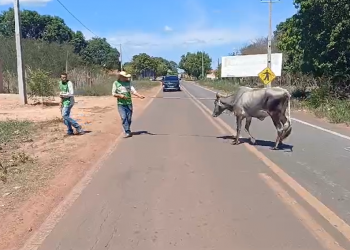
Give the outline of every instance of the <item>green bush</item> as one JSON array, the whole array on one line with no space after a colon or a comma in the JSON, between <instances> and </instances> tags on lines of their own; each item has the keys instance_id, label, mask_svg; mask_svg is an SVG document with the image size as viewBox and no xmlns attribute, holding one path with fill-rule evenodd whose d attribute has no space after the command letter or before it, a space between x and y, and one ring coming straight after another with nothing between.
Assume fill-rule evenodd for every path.
<instances>
[{"instance_id":1,"label":"green bush","mask_svg":"<svg viewBox=\"0 0 350 250\"><path fill-rule=\"evenodd\" d=\"M49 76L49 72L39 69L36 70L30 70L27 82L27 85L29 89L28 94L29 94L29 98L36 100L39 98L43 100L55 96L57 92L57 86L56 81Z\"/></svg>"}]
</instances>

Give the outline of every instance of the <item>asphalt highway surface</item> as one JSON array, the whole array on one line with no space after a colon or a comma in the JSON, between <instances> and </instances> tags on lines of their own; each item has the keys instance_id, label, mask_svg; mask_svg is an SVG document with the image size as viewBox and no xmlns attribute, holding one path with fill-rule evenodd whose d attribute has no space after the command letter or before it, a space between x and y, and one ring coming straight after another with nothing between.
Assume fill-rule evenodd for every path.
<instances>
[{"instance_id":1,"label":"asphalt highway surface","mask_svg":"<svg viewBox=\"0 0 350 250\"><path fill-rule=\"evenodd\" d=\"M205 98L215 97L215 93L189 82L182 82L182 92L160 92L159 96L172 97L185 97L185 99L154 99L148 107L132 124L134 137L120 140L117 146L84 188L76 191L77 198L61 216L56 210L23 249L58 250L98 250L107 249L168 250L172 249L191 250L213 249L222 250L320 250L324 249L337 250L350 249L350 141L350 132L346 129L325 123L301 114L292 113L292 133L281 150L271 150L277 133L270 118L262 122L253 118L251 133L257 139L256 146L245 142L239 145L230 145L236 124L234 117L224 114L216 118L211 117L214 102ZM248 137L243 130L241 137Z\"/></svg>"}]
</instances>

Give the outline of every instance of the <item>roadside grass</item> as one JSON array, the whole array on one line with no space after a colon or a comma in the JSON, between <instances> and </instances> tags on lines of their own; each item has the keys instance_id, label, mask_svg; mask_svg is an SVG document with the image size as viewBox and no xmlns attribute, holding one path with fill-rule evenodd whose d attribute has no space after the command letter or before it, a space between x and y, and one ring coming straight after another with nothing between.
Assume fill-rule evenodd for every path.
<instances>
[{"instance_id":1,"label":"roadside grass","mask_svg":"<svg viewBox=\"0 0 350 250\"><path fill-rule=\"evenodd\" d=\"M0 121L0 145L2 145L13 142L17 142L24 139L28 138L35 128L34 123L33 123L29 121L9 120L5 120L7 121Z\"/></svg>"},{"instance_id":2,"label":"roadside grass","mask_svg":"<svg viewBox=\"0 0 350 250\"><path fill-rule=\"evenodd\" d=\"M112 85L115 80L115 77L109 76L102 81L97 84L90 86L86 86L79 88L77 88L76 93L76 95L87 96L110 96L111 94L112 89ZM137 81L132 81L132 83L136 90L145 90L153 88L157 86L159 86L159 82L155 81L143 80L135 80Z\"/></svg>"},{"instance_id":3,"label":"roadside grass","mask_svg":"<svg viewBox=\"0 0 350 250\"><path fill-rule=\"evenodd\" d=\"M32 136L36 129L33 122L28 121L10 120L0 121L0 182L7 183L9 176L13 174L19 173L23 171L23 167L25 167L30 163L34 163L34 159L33 159L27 154L24 151L18 150L21 147L19 145L30 141Z\"/></svg>"},{"instance_id":4,"label":"roadside grass","mask_svg":"<svg viewBox=\"0 0 350 250\"><path fill-rule=\"evenodd\" d=\"M325 84L325 87L315 88L311 90L307 91L303 88L299 88L294 86L280 86L289 90L292 96L291 105L292 108L298 110L306 110L312 112L316 117L321 118L326 118L329 122L334 123L343 123L350 126L350 99L337 99L331 96L329 90ZM210 88L210 89L224 92L225 94L234 93L240 85L236 82L225 80L202 80L197 82L199 85Z\"/></svg>"}]
</instances>

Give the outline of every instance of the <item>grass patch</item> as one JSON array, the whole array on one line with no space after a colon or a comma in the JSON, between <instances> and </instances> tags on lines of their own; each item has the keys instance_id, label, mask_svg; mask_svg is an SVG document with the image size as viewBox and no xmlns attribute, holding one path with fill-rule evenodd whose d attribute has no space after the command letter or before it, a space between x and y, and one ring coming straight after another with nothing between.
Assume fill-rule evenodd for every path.
<instances>
[{"instance_id":1,"label":"grass patch","mask_svg":"<svg viewBox=\"0 0 350 250\"><path fill-rule=\"evenodd\" d=\"M34 123L27 121L12 120L9 120L5 121L0 121L0 145L4 144L21 139L25 137L27 138L31 133L34 129Z\"/></svg>"},{"instance_id":2,"label":"grass patch","mask_svg":"<svg viewBox=\"0 0 350 250\"><path fill-rule=\"evenodd\" d=\"M115 80L115 77L108 77L101 83L95 85L82 87L77 89L76 92L77 95L88 96L110 96L112 91L112 85ZM159 82L155 81L143 80L136 80L138 81L133 81L132 83L136 90L144 90L153 88L157 86L159 86Z\"/></svg>"},{"instance_id":3,"label":"grass patch","mask_svg":"<svg viewBox=\"0 0 350 250\"><path fill-rule=\"evenodd\" d=\"M29 162L32 163L33 159L24 152L17 152L16 147L21 143L28 141L33 132L35 128L34 123L28 121L10 120L5 121L0 121L0 151L1 155L0 162L0 182L7 183L9 175L18 173L22 171L21 167L25 165Z\"/></svg>"},{"instance_id":4,"label":"grass patch","mask_svg":"<svg viewBox=\"0 0 350 250\"><path fill-rule=\"evenodd\" d=\"M225 80L202 80L197 82L199 83L199 84L206 87L219 91L222 91L226 93L230 93L234 92L238 89L239 85L239 84L236 83L231 81Z\"/></svg>"},{"instance_id":5,"label":"grass patch","mask_svg":"<svg viewBox=\"0 0 350 250\"><path fill-rule=\"evenodd\" d=\"M323 87L317 88L310 90L306 91L305 89L296 88L291 86L282 86L290 91L291 91L292 97L291 103L291 107L295 109L306 109L314 113L317 117L322 118L327 118L329 122L336 123L344 123L350 126L350 99L345 99L343 100L335 98L331 96L331 92L328 88L326 83ZM224 80L203 80L197 82L201 85L217 91L222 91L226 93L230 93L235 92L240 85L232 81Z\"/></svg>"}]
</instances>

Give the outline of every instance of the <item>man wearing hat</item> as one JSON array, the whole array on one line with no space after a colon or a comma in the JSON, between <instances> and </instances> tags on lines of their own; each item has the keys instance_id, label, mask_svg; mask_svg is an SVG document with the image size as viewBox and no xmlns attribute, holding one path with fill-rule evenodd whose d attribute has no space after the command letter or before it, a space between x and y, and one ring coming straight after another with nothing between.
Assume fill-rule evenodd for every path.
<instances>
[{"instance_id":1,"label":"man wearing hat","mask_svg":"<svg viewBox=\"0 0 350 250\"><path fill-rule=\"evenodd\" d=\"M125 139L132 136L130 128L132 120L133 108L132 100L131 95L132 94L142 99L145 98L143 95L139 94L131 84L131 75L126 73L125 71L118 72L118 78L113 84L112 95L118 99L117 103L118 107L118 111L120 115L122 121L122 125L125 133Z\"/></svg>"}]
</instances>

